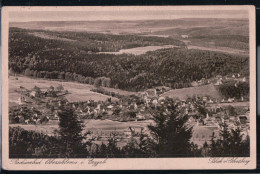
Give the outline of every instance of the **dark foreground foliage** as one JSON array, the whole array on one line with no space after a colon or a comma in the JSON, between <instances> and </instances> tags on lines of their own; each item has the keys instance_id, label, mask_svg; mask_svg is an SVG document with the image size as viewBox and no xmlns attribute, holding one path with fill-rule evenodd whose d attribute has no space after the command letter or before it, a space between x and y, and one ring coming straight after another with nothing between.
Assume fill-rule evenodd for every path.
<instances>
[{"instance_id":1,"label":"dark foreground foliage","mask_svg":"<svg viewBox=\"0 0 260 174\"><path fill-rule=\"evenodd\" d=\"M242 138L241 129L239 128L229 130L226 124L222 124L221 127L220 136L221 138L216 140L214 134L212 134L211 140L209 146L206 142L203 147L203 148L205 155L213 157L237 157L237 156L241 157L245 157L249 156L250 152L250 139L248 135L244 141Z\"/></svg>"}]
</instances>

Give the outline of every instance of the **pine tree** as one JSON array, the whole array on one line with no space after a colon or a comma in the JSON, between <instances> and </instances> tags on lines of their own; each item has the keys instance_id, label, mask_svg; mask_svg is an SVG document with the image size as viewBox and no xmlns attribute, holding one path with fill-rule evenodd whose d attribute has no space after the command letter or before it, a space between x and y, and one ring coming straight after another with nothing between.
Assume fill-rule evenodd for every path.
<instances>
[{"instance_id":1,"label":"pine tree","mask_svg":"<svg viewBox=\"0 0 260 174\"><path fill-rule=\"evenodd\" d=\"M144 133L143 128L141 128L141 132L140 133L136 133L129 138L128 142L122 149L125 155L125 157L151 157L151 152L149 148L149 140L148 135Z\"/></svg>"},{"instance_id":2,"label":"pine tree","mask_svg":"<svg viewBox=\"0 0 260 174\"><path fill-rule=\"evenodd\" d=\"M144 129L142 128L140 133L139 136L139 142L138 146L140 153L140 154L148 156L151 154L149 144L150 138L149 140L148 135L144 133Z\"/></svg>"},{"instance_id":3,"label":"pine tree","mask_svg":"<svg viewBox=\"0 0 260 174\"><path fill-rule=\"evenodd\" d=\"M105 158L109 157L107 155L107 146L102 142L103 143L99 146L98 151L99 151L97 155L96 153L97 156L95 157Z\"/></svg>"},{"instance_id":4,"label":"pine tree","mask_svg":"<svg viewBox=\"0 0 260 174\"><path fill-rule=\"evenodd\" d=\"M87 155L86 145L84 142L85 137L82 135L83 127L82 123L78 118L71 107L69 106L64 106L61 108L61 112L59 112L59 116L60 120L59 125L59 133L61 141L61 145L60 150L61 150L60 155L64 157L82 157L82 155Z\"/></svg>"},{"instance_id":5,"label":"pine tree","mask_svg":"<svg viewBox=\"0 0 260 174\"><path fill-rule=\"evenodd\" d=\"M202 156L209 156L209 146L207 142L208 141L205 141L201 150L202 150Z\"/></svg>"},{"instance_id":6,"label":"pine tree","mask_svg":"<svg viewBox=\"0 0 260 174\"><path fill-rule=\"evenodd\" d=\"M231 129L230 136L230 154L235 154L239 155L240 153L242 156L243 152L242 153L243 149L242 151L243 146L242 148L243 144L243 139L242 141L243 135L241 133L241 129L239 128L235 128L237 129Z\"/></svg>"},{"instance_id":7,"label":"pine tree","mask_svg":"<svg viewBox=\"0 0 260 174\"><path fill-rule=\"evenodd\" d=\"M149 125L148 127L152 136L153 140L151 145L156 156L161 157L174 157L186 155L188 156L192 154L191 149L190 139L192 136L192 128L188 128L186 124L187 120L188 120L186 116L184 116L178 111L176 106L173 100L169 99L165 103L165 104L157 107L157 108L153 114L153 119L156 125ZM168 110L166 113L166 109Z\"/></svg>"},{"instance_id":8,"label":"pine tree","mask_svg":"<svg viewBox=\"0 0 260 174\"><path fill-rule=\"evenodd\" d=\"M228 157L236 157L249 156L250 152L250 143L248 135L244 141L243 138L243 133L242 135L241 130L238 126L236 129L229 129L227 125L222 123L221 128L219 135L220 136L219 139L215 140L213 140L217 137L212 137L211 140L209 148L209 155L213 157L221 157L219 156Z\"/></svg>"},{"instance_id":9,"label":"pine tree","mask_svg":"<svg viewBox=\"0 0 260 174\"><path fill-rule=\"evenodd\" d=\"M212 156L217 156L219 154L218 150L218 146L216 141L215 140L216 136L215 138L215 133L213 132L211 137L209 149L209 155Z\"/></svg>"},{"instance_id":10,"label":"pine tree","mask_svg":"<svg viewBox=\"0 0 260 174\"><path fill-rule=\"evenodd\" d=\"M228 129L228 125L226 123L222 123L220 126L221 129L219 133L221 138L219 139L221 140L218 140L220 144L221 148L221 149L218 150L221 150L222 148L222 150L221 154L229 154L230 152L229 153L230 149L230 133Z\"/></svg>"},{"instance_id":11,"label":"pine tree","mask_svg":"<svg viewBox=\"0 0 260 174\"><path fill-rule=\"evenodd\" d=\"M113 158L122 157L122 155L120 149L117 145L118 140L117 136L118 134L116 132L112 132L110 135L110 137L108 139L107 151L108 157Z\"/></svg>"},{"instance_id":12,"label":"pine tree","mask_svg":"<svg viewBox=\"0 0 260 174\"><path fill-rule=\"evenodd\" d=\"M131 158L129 157L134 157L138 156L139 152L138 145L137 147L138 143L137 140L133 137L132 137L128 140L128 144L127 142L126 146L124 146L122 150L123 150L126 157Z\"/></svg>"}]
</instances>

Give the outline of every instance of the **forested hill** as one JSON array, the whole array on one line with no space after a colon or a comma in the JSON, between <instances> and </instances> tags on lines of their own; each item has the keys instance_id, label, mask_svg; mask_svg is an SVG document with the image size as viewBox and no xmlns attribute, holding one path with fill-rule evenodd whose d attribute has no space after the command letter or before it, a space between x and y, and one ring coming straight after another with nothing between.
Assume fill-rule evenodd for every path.
<instances>
[{"instance_id":1,"label":"forested hill","mask_svg":"<svg viewBox=\"0 0 260 174\"><path fill-rule=\"evenodd\" d=\"M190 50L183 47L159 50L136 56L128 54L117 55L89 53L87 50L91 50L92 45L87 43L95 43L101 40L107 40L108 44L102 45L107 42L100 42L101 48L107 49L111 48L111 43L123 43L123 46L129 47L129 44L137 43L141 46L157 44L162 44L176 43L182 46L182 42L167 38L132 36L131 37L100 34L77 33L75 37L65 34L61 34L63 39L69 39L69 41L65 41L57 38L57 33L53 36L53 32L48 32L48 38L37 37L25 30L15 29L11 28L9 40L9 67L11 71L41 78L56 78L79 81L85 83L92 83L99 77L106 77L111 79L109 86L122 89L137 91L144 89L167 84L174 88L180 88L189 86L190 82L204 78L209 78L218 75L225 75L233 73L239 73L243 75L248 75L249 60L248 56L243 56L227 54L216 52L197 50ZM83 37L89 37L87 42L70 41L75 39L77 35L79 41L80 39L79 34ZM41 31L41 36L46 36L45 32Z\"/></svg>"},{"instance_id":2,"label":"forested hill","mask_svg":"<svg viewBox=\"0 0 260 174\"><path fill-rule=\"evenodd\" d=\"M172 38L159 37L151 36L147 37L135 35L118 35L97 33L62 31L31 30L16 28L10 28L9 33L9 41L13 48L19 48L22 43L25 51L19 52L17 50L10 53L17 54L23 54L25 57L37 48L47 51L51 49L64 49L67 51L74 51L75 56L79 55L79 51L81 56L87 52L113 52L118 51L121 49L125 49L146 46L172 45L181 46L186 46L182 41ZM52 56L51 53L41 52L40 53L38 49L38 55L45 56Z\"/></svg>"}]
</instances>

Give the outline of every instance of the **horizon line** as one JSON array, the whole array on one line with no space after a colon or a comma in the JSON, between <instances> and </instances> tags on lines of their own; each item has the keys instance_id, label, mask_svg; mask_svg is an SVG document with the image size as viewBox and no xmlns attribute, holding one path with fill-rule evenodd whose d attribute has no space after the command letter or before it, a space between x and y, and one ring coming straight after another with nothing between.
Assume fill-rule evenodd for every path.
<instances>
[{"instance_id":1,"label":"horizon line","mask_svg":"<svg viewBox=\"0 0 260 174\"><path fill-rule=\"evenodd\" d=\"M184 17L183 18L165 19L135 19L137 20L130 19L122 20L124 19L114 20L82 20L41 20L23 21L9 21L9 23L21 23L38 22L111 22L116 21L114 22L127 21L131 22L138 21L164 21L173 20L190 19L214 19L231 20L250 20L246 17L244 18L234 17L230 18L216 17L196 17L192 18L186 17L188 18Z\"/></svg>"}]
</instances>

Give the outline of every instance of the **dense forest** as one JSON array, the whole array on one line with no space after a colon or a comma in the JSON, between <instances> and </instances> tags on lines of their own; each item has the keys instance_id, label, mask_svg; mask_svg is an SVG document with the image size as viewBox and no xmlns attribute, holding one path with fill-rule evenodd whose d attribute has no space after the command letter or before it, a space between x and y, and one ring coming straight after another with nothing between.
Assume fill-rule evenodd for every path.
<instances>
[{"instance_id":1,"label":"dense forest","mask_svg":"<svg viewBox=\"0 0 260 174\"><path fill-rule=\"evenodd\" d=\"M240 99L242 97L246 98L245 97L249 98L249 82L238 82L240 83L229 81L230 82L225 82L221 85L218 88L218 89L222 95L226 98L233 98Z\"/></svg>"},{"instance_id":2,"label":"dense forest","mask_svg":"<svg viewBox=\"0 0 260 174\"><path fill-rule=\"evenodd\" d=\"M75 44L78 42L63 41L56 39L45 39L28 34L29 31L11 28L9 42L9 68L12 73L21 73L30 76L44 78L55 78L78 81L84 83L94 84L95 78L107 78L105 85L126 90L137 91L157 86L163 85L175 88L179 88L188 87L192 81L213 77L217 75L227 75L233 73L239 73L248 77L248 67L249 61L248 56L231 55L218 52L206 51L191 49L187 49L184 47L164 49L154 51L141 55L124 54L120 55L102 54L89 53L85 51L89 45L81 43L80 45ZM107 39L112 43L116 43L119 40L127 44L135 40L142 45L162 44L169 44L170 41L162 39L156 40L155 37L127 36L121 35L87 34L81 33L83 38L87 37L92 38L94 43L98 40ZM62 37L70 38L68 34L61 33ZM80 39L78 32L73 38ZM23 45L23 49L21 49L20 45ZM99 79L99 84L103 81ZM104 46L110 48L107 44ZM73 35L73 31L69 34Z\"/></svg>"},{"instance_id":3,"label":"dense forest","mask_svg":"<svg viewBox=\"0 0 260 174\"><path fill-rule=\"evenodd\" d=\"M9 33L10 33L9 38L11 42L13 47L20 48L19 43L23 42L24 51L19 53L27 56L28 53L34 53L36 47L40 48L44 52L40 52L37 54L48 56L46 51L51 50L49 49L56 50L54 49L61 50L66 49L72 51L75 55L72 56L81 56L88 52L114 52L123 49L146 46L161 45L171 45L182 46L186 45L183 42L173 38L156 37L154 36L145 37L136 35L117 35L97 33L77 32L72 32L68 31L64 32L40 30L29 30L17 28L10 28ZM58 53L55 58L58 58Z\"/></svg>"}]
</instances>

